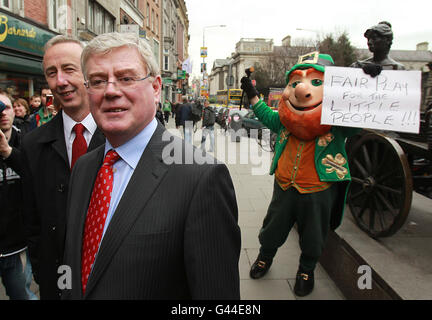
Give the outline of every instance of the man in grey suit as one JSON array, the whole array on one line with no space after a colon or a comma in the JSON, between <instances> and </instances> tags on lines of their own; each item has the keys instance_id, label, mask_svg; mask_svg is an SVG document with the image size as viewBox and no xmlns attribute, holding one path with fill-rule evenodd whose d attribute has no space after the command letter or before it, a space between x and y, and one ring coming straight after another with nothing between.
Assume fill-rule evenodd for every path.
<instances>
[{"instance_id":1,"label":"man in grey suit","mask_svg":"<svg viewBox=\"0 0 432 320\"><path fill-rule=\"evenodd\" d=\"M93 116L98 126L106 136L106 144L78 159L72 173L68 201L68 215L64 262L72 272L71 285L63 291L62 299L240 299L238 263L240 251L240 230L237 223L238 212L232 180L225 165L206 155L202 156L199 164L194 160L188 162L188 152L203 152L199 149L186 147L184 141L169 134L154 118L161 91L161 77L151 49L144 41L131 34L110 33L101 35L91 40L82 53L81 60Z\"/></svg>"}]
</instances>

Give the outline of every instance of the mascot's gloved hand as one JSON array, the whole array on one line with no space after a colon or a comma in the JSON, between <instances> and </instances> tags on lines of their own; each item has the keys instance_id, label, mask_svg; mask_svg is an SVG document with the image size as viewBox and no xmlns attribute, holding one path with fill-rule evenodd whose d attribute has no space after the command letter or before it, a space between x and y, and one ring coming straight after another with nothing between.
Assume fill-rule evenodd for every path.
<instances>
[{"instance_id":1,"label":"mascot's gloved hand","mask_svg":"<svg viewBox=\"0 0 432 320\"><path fill-rule=\"evenodd\" d=\"M366 63L362 65L362 68L364 72L374 78L380 74L382 70L382 66L377 64L371 63Z\"/></svg>"},{"instance_id":2,"label":"mascot's gloved hand","mask_svg":"<svg viewBox=\"0 0 432 320\"><path fill-rule=\"evenodd\" d=\"M259 95L258 91L256 89L253 85L251 80L247 77L243 77L242 79L241 77L241 89L245 91L248 98L248 99L252 99L254 97Z\"/></svg>"}]
</instances>

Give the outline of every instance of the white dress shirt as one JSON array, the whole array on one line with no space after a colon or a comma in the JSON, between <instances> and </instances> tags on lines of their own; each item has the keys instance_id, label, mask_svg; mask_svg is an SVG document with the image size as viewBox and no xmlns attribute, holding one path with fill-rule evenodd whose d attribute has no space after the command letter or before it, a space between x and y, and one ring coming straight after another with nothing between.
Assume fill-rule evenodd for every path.
<instances>
[{"instance_id":1,"label":"white dress shirt","mask_svg":"<svg viewBox=\"0 0 432 320\"><path fill-rule=\"evenodd\" d=\"M72 146L76 135L73 129L78 122L75 121L70 117L63 111L62 114L63 118L64 134L67 152L69 162L69 166L71 165L72 157ZM85 139L88 147L93 135L97 128L97 126L90 112L84 120L80 122L85 128L83 135Z\"/></svg>"}]
</instances>

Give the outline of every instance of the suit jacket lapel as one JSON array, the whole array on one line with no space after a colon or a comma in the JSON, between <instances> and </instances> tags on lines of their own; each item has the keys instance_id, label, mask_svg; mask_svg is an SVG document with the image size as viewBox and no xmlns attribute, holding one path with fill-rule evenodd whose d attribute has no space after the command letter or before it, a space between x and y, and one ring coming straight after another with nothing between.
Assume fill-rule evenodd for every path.
<instances>
[{"instance_id":1,"label":"suit jacket lapel","mask_svg":"<svg viewBox=\"0 0 432 320\"><path fill-rule=\"evenodd\" d=\"M91 274L88 280L85 297L89 294L106 268L109 264L118 248L140 214L143 214L142 210L156 189L168 169L167 165L164 164L161 156L163 147L166 143L162 143L162 133L166 130L159 124L149 143L143 153L113 216L107 229L103 239Z\"/></svg>"},{"instance_id":2,"label":"suit jacket lapel","mask_svg":"<svg viewBox=\"0 0 432 320\"><path fill-rule=\"evenodd\" d=\"M44 143L51 143L52 148L54 149L65 162L69 167L69 162L68 160L64 132L63 120L62 113L64 111L60 111L51 121L44 125L48 127L44 134L40 136L39 142Z\"/></svg>"},{"instance_id":3,"label":"suit jacket lapel","mask_svg":"<svg viewBox=\"0 0 432 320\"><path fill-rule=\"evenodd\" d=\"M105 137L102 132L99 128L97 128L93 135L91 140L89 144L87 152L89 152L93 150L105 142Z\"/></svg>"}]
</instances>

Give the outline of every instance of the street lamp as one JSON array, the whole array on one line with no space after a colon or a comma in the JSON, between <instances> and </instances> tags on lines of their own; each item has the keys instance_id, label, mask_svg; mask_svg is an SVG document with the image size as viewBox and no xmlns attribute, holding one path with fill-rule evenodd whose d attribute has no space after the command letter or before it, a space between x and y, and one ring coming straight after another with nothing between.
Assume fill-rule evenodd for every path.
<instances>
[{"instance_id":1,"label":"street lamp","mask_svg":"<svg viewBox=\"0 0 432 320\"><path fill-rule=\"evenodd\" d=\"M204 26L203 29L203 43L202 47L205 48L205 29L212 28L219 28L226 27L226 25L212 25L210 26ZM204 86L204 81L206 70L203 68L202 72L203 76L203 84ZM206 52L204 56L203 54L203 67L205 66L205 58L207 54Z\"/></svg>"},{"instance_id":2,"label":"street lamp","mask_svg":"<svg viewBox=\"0 0 432 320\"><path fill-rule=\"evenodd\" d=\"M319 31L312 29L296 28L296 30L302 31L306 31L315 33L316 35L316 41L315 46L316 50L319 50L319 40L318 42L319 36Z\"/></svg>"}]
</instances>

